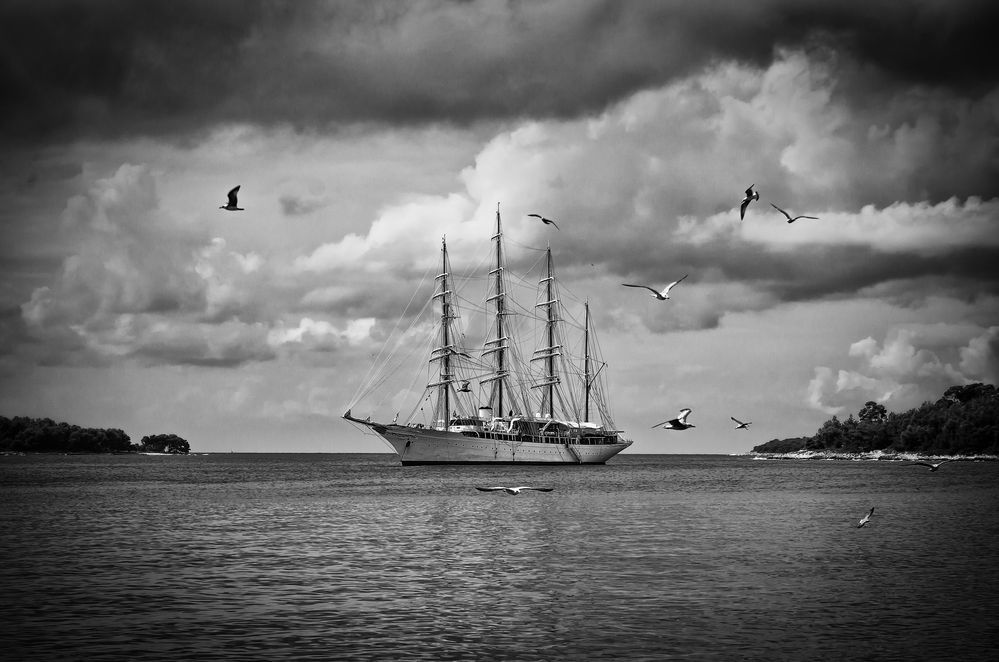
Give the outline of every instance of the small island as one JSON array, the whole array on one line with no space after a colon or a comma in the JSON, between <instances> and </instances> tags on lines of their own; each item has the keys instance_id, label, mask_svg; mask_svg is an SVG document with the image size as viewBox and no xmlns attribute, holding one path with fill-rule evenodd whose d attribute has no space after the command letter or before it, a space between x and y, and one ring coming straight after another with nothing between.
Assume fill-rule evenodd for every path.
<instances>
[{"instance_id":1,"label":"small island","mask_svg":"<svg viewBox=\"0 0 999 662\"><path fill-rule=\"evenodd\" d=\"M869 400L854 418L852 414L844 421L835 416L825 422L813 436L771 440L752 449L752 453L770 456L842 456L872 454L880 456L911 455L946 457L956 456L973 457L999 456L999 392L994 385L976 383L949 387L936 402L925 402L920 406L901 413L889 413L884 406Z\"/></svg>"},{"instance_id":2,"label":"small island","mask_svg":"<svg viewBox=\"0 0 999 662\"><path fill-rule=\"evenodd\" d=\"M189 454L190 447L187 441L173 434L156 434L143 437L139 444L132 443L129 435L119 429L85 428L63 422L57 423L50 418L8 417L0 416L0 453L150 453Z\"/></svg>"}]
</instances>

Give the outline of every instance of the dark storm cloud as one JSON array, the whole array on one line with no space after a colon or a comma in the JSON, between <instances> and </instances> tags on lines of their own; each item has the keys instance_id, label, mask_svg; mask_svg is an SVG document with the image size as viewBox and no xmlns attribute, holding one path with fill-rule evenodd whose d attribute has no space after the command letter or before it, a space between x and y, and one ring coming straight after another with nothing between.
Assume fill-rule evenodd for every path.
<instances>
[{"instance_id":1,"label":"dark storm cloud","mask_svg":"<svg viewBox=\"0 0 999 662\"><path fill-rule=\"evenodd\" d=\"M326 127L343 122L462 122L514 116L568 117L599 110L629 94L726 58L766 64L778 48L819 43L852 53L882 79L947 86L973 96L994 85L997 48L990 29L999 19L999 5L989 1L893 3L802 1L672 3L567 0L546 2L305 2L67 1L4 3L0 8L0 81L7 100L0 111L0 136L27 139L45 135L183 134L225 120Z\"/></svg>"},{"instance_id":2,"label":"dark storm cloud","mask_svg":"<svg viewBox=\"0 0 999 662\"><path fill-rule=\"evenodd\" d=\"M924 301L927 297L944 295L971 300L982 294L999 292L999 273L993 266L999 258L999 249L984 247L960 248L945 255L927 256L912 254L886 254L867 247L825 247L799 251L783 258L773 255L756 267L754 277L768 283L767 288L783 301L805 301L826 298L850 298L866 288L887 287L891 282L925 280L923 289L915 290L910 284L904 301L898 302L908 305ZM969 289L969 283L976 283L976 289Z\"/></svg>"},{"instance_id":3,"label":"dark storm cloud","mask_svg":"<svg viewBox=\"0 0 999 662\"><path fill-rule=\"evenodd\" d=\"M864 291L876 291L900 305L910 306L921 305L928 297L947 296L969 301L979 296L999 294L999 248L985 246L956 248L943 254L929 256L910 252L886 253L872 247L851 245L827 246L822 245L802 246L793 251L775 251L757 247L750 250L744 244L718 242L708 245L660 251L653 255L633 252L627 262L621 256L608 267L622 274L622 282L649 282L663 285L685 273L691 274L691 283L705 279L744 284L767 295L764 306L776 301L788 302L851 298ZM663 264L671 265L665 274Z\"/></svg>"},{"instance_id":4,"label":"dark storm cloud","mask_svg":"<svg viewBox=\"0 0 999 662\"><path fill-rule=\"evenodd\" d=\"M225 324L208 327L187 327L161 328L145 334L136 341L131 355L139 360L153 364L174 364L224 368L235 367L249 363L275 359L275 351L266 343L266 329L259 325L251 326L230 322Z\"/></svg>"}]
</instances>

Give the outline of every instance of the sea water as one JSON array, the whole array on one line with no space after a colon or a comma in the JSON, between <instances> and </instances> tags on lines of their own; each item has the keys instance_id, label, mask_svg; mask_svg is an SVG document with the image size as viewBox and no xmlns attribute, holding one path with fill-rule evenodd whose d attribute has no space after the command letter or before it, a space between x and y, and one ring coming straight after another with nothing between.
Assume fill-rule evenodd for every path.
<instances>
[{"instance_id":1,"label":"sea water","mask_svg":"<svg viewBox=\"0 0 999 662\"><path fill-rule=\"evenodd\" d=\"M999 462L951 462L936 472L902 462L794 460L756 461L746 456L619 455L604 466L401 466L392 454L212 454L184 456L0 456L0 649L7 660L992 660L999 645ZM516 496L473 489L493 485L539 485L555 489ZM870 525L855 525L874 506Z\"/></svg>"}]
</instances>

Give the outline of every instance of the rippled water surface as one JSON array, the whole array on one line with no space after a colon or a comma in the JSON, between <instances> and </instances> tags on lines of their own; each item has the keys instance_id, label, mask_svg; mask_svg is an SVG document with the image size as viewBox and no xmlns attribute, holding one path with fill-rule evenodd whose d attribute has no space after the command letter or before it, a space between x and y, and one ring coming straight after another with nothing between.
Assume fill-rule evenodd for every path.
<instances>
[{"instance_id":1,"label":"rippled water surface","mask_svg":"<svg viewBox=\"0 0 999 662\"><path fill-rule=\"evenodd\" d=\"M801 460L755 461L747 457L622 455L599 467L401 467L392 455L221 454L188 456L0 456L0 634L6 660L570 660L621 659L898 660L991 660L999 643L999 462L952 462L934 473L905 463ZM479 493L474 485L551 485L552 493ZM871 524L859 530L855 525L871 506L877 507Z\"/></svg>"}]
</instances>

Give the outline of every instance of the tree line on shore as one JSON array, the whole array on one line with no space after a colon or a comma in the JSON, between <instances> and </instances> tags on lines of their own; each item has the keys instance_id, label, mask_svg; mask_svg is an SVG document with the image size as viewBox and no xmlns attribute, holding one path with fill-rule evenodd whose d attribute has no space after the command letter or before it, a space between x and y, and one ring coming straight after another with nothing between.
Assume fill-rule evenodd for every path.
<instances>
[{"instance_id":1,"label":"tree line on shore","mask_svg":"<svg viewBox=\"0 0 999 662\"><path fill-rule=\"evenodd\" d=\"M120 429L86 428L63 422L58 423L48 418L32 418L19 416L11 418L0 416L0 452L49 453L128 453L149 452L183 454L190 453L190 443L174 434L158 434L144 436L138 444L131 442L130 436Z\"/></svg>"},{"instance_id":2,"label":"tree line on shore","mask_svg":"<svg viewBox=\"0 0 999 662\"><path fill-rule=\"evenodd\" d=\"M759 453L788 453L800 451L831 451L843 453L863 453L877 451L934 455L999 455L999 392L994 385L976 383L949 387L936 402L925 402L920 406L901 413L889 413L884 406L869 400L854 418L853 413L844 421L835 416L823 424L814 436L772 440L751 449Z\"/></svg>"}]
</instances>

